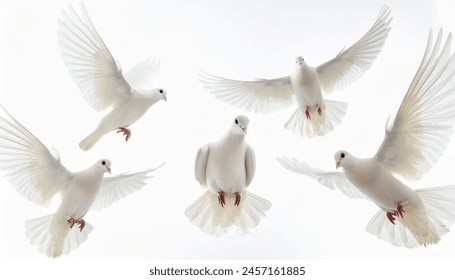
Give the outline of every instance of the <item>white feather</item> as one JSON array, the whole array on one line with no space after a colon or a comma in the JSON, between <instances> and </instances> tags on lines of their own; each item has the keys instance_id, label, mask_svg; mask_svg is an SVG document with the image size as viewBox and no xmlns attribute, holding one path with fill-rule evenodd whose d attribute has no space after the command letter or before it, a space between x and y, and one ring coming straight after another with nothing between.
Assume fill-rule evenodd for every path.
<instances>
[{"instance_id":1,"label":"white feather","mask_svg":"<svg viewBox=\"0 0 455 280\"><path fill-rule=\"evenodd\" d=\"M127 72L125 74L125 78L132 87L137 89L146 90L154 87L159 73L160 67L160 61L157 59L151 59L149 58L137 64Z\"/></svg>"},{"instance_id":2,"label":"white feather","mask_svg":"<svg viewBox=\"0 0 455 280\"><path fill-rule=\"evenodd\" d=\"M58 33L59 39L59 43L64 61L68 68L72 77L80 89L83 97L95 110L100 111L128 97L131 87L124 78L120 67L113 57L96 30L92 23L83 3L81 5L81 17L70 4L67 12L62 9L62 17L58 19L59 29Z\"/></svg>"},{"instance_id":3,"label":"white feather","mask_svg":"<svg viewBox=\"0 0 455 280\"><path fill-rule=\"evenodd\" d=\"M146 185L148 180L154 177L153 173L164 165L166 163L162 163L161 165L155 168L140 172L130 173L124 173L116 176L104 178L101 184L100 189L91 207L92 210L100 210L105 208L109 206L115 202L138 190L142 189Z\"/></svg>"},{"instance_id":4,"label":"white feather","mask_svg":"<svg viewBox=\"0 0 455 280\"><path fill-rule=\"evenodd\" d=\"M283 156L277 159L279 163L284 167L289 170L296 173L305 175L317 181L321 184L333 190L338 189L345 194L351 198L356 198L369 199L365 195L358 190L346 177L343 172L327 172L320 169L314 168L310 166L306 163L298 160L294 158L290 158Z\"/></svg>"},{"instance_id":5,"label":"white feather","mask_svg":"<svg viewBox=\"0 0 455 280\"><path fill-rule=\"evenodd\" d=\"M445 150L450 139L455 121L455 97L453 93L455 89L455 56L450 53L452 37L450 33L444 46L441 50L442 30L440 30L437 40L433 48L431 31L425 53L420 66L405 96L393 122L389 120L386 129L385 137L375 156L389 170L411 179L418 179L433 166Z\"/></svg>"},{"instance_id":6,"label":"white feather","mask_svg":"<svg viewBox=\"0 0 455 280\"><path fill-rule=\"evenodd\" d=\"M73 174L62 165L58 156L58 152L55 156L39 140L17 121L0 105L0 174L8 179L13 187L28 200L41 205L47 205L55 194L60 193L66 190L68 183Z\"/></svg>"},{"instance_id":7,"label":"white feather","mask_svg":"<svg viewBox=\"0 0 455 280\"><path fill-rule=\"evenodd\" d=\"M277 110L286 108L295 103L294 94L289 76L275 79L257 79L254 81L242 81L223 78L204 72L200 76L201 81L204 85L216 98L221 100L234 106L239 107L251 112L260 113L264 114L273 112Z\"/></svg>"},{"instance_id":8,"label":"white feather","mask_svg":"<svg viewBox=\"0 0 455 280\"><path fill-rule=\"evenodd\" d=\"M317 67L317 71L320 83L322 88L326 94L331 92L336 89L340 89L345 87L360 78L365 71L369 69L381 50L391 28L389 26L392 20L390 16L391 11L389 7L383 6L375 23L362 38L346 50L341 50L335 58Z\"/></svg>"}]
</instances>

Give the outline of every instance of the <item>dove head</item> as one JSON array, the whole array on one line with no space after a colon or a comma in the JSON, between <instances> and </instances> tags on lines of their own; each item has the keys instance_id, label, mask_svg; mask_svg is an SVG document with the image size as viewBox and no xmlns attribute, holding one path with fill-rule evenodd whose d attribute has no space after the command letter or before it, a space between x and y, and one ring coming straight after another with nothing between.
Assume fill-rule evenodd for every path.
<instances>
[{"instance_id":1,"label":"dove head","mask_svg":"<svg viewBox=\"0 0 455 280\"><path fill-rule=\"evenodd\" d=\"M95 164L97 168L99 168L104 174L104 172L108 172L111 173L111 162L109 160L105 159L101 159Z\"/></svg>"},{"instance_id":2,"label":"dove head","mask_svg":"<svg viewBox=\"0 0 455 280\"><path fill-rule=\"evenodd\" d=\"M159 88L161 89L156 89L161 99L167 102L167 94L166 90Z\"/></svg>"},{"instance_id":3,"label":"dove head","mask_svg":"<svg viewBox=\"0 0 455 280\"><path fill-rule=\"evenodd\" d=\"M167 94L166 90L165 90L161 88L156 88L154 89L153 89L146 94L148 94L152 97L153 103L157 102L161 100L167 101Z\"/></svg>"},{"instance_id":4,"label":"dove head","mask_svg":"<svg viewBox=\"0 0 455 280\"><path fill-rule=\"evenodd\" d=\"M234 119L231 130L236 134L240 134L245 135L247 132L248 125L249 123L249 119L245 116L242 115L238 116Z\"/></svg>"},{"instance_id":5,"label":"dove head","mask_svg":"<svg viewBox=\"0 0 455 280\"><path fill-rule=\"evenodd\" d=\"M296 56L295 63L299 66L305 65L304 64L305 62L303 57L302 56L298 56L297 58Z\"/></svg>"},{"instance_id":6,"label":"dove head","mask_svg":"<svg viewBox=\"0 0 455 280\"><path fill-rule=\"evenodd\" d=\"M351 159L351 155L347 152L343 150L342 150L335 153L334 157L336 164L336 168L347 166L346 165L347 162L348 164Z\"/></svg>"}]
</instances>

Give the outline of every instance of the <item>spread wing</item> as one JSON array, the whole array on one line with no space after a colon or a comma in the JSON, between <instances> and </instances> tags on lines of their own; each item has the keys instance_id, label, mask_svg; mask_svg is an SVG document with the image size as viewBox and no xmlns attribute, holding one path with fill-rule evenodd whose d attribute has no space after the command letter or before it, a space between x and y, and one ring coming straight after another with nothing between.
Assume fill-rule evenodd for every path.
<instances>
[{"instance_id":1,"label":"spread wing","mask_svg":"<svg viewBox=\"0 0 455 280\"><path fill-rule=\"evenodd\" d=\"M227 79L204 72L200 75L201 81L205 88L209 90L216 98L236 107L242 108L248 111L258 113L270 113L280 109L286 108L295 103L294 93L289 76L275 79L257 79L253 81L243 81Z\"/></svg>"},{"instance_id":2,"label":"spread wing","mask_svg":"<svg viewBox=\"0 0 455 280\"><path fill-rule=\"evenodd\" d=\"M248 187L252 180L255 174L256 163L255 159L255 155L254 151L250 145L248 145L246 151L245 158L246 178L246 187Z\"/></svg>"},{"instance_id":3,"label":"spread wing","mask_svg":"<svg viewBox=\"0 0 455 280\"><path fill-rule=\"evenodd\" d=\"M207 187L206 172L208 159L210 151L210 144L207 144L199 149L196 159L195 166L195 176L197 180L203 187Z\"/></svg>"},{"instance_id":4,"label":"spread wing","mask_svg":"<svg viewBox=\"0 0 455 280\"><path fill-rule=\"evenodd\" d=\"M314 168L310 166L306 163L293 158L291 159L284 156L276 159L286 168L291 171L296 173L305 175L317 181L321 184L333 190L337 188L342 192L351 198L361 198L368 199L365 195L358 190L345 176L342 172L326 172L322 170Z\"/></svg>"},{"instance_id":5,"label":"spread wing","mask_svg":"<svg viewBox=\"0 0 455 280\"><path fill-rule=\"evenodd\" d=\"M142 188L147 184L147 180L155 176L152 173L164 165L164 163L159 166L155 168L140 172L132 173L125 173L117 176L104 178L101 184L100 189L91 207L92 210L100 210L109 206L115 202L136 191Z\"/></svg>"},{"instance_id":6,"label":"spread wing","mask_svg":"<svg viewBox=\"0 0 455 280\"><path fill-rule=\"evenodd\" d=\"M420 66L402 102L394 120L389 120L386 125L385 137L375 156L388 170L402 175L410 179L418 179L432 167L437 161L447 146L455 123L455 58L450 52L452 37L450 33L445 44L441 50L442 34L442 29L433 48L432 47L432 31L430 33L425 53Z\"/></svg>"},{"instance_id":7,"label":"spread wing","mask_svg":"<svg viewBox=\"0 0 455 280\"><path fill-rule=\"evenodd\" d=\"M12 186L22 195L29 200L40 205L46 205L55 194L65 190L68 182L72 178L72 173L65 168L61 163L58 154L52 154L39 140L17 121L0 105L0 174L8 179Z\"/></svg>"},{"instance_id":8,"label":"spread wing","mask_svg":"<svg viewBox=\"0 0 455 280\"><path fill-rule=\"evenodd\" d=\"M64 61L73 79L79 88L83 97L95 110L100 111L110 106L119 102L129 96L131 88L127 81L124 79L121 68L115 60L101 38L93 25L87 12L83 4L81 4L81 13L79 16L70 4L68 12L62 10L61 18L58 19L59 28L58 32L59 44Z\"/></svg>"},{"instance_id":9,"label":"spread wing","mask_svg":"<svg viewBox=\"0 0 455 280\"><path fill-rule=\"evenodd\" d=\"M125 73L125 78L128 82L133 88L145 90L153 88L159 73L160 67L160 63L158 59L152 59L148 58L134 66L134 67Z\"/></svg>"},{"instance_id":10,"label":"spread wing","mask_svg":"<svg viewBox=\"0 0 455 280\"><path fill-rule=\"evenodd\" d=\"M390 8L383 6L375 23L362 38L346 50L341 50L336 57L317 67L318 76L322 87L325 93L329 93L336 89L340 89L359 79L365 71L369 69L381 50L384 44L390 30L390 25L392 18L390 18Z\"/></svg>"}]
</instances>

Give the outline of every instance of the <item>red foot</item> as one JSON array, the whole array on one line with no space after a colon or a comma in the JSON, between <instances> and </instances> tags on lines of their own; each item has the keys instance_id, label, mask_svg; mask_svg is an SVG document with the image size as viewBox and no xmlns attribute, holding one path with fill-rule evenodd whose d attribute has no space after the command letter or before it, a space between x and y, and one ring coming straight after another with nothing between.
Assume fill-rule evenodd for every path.
<instances>
[{"instance_id":1,"label":"red foot","mask_svg":"<svg viewBox=\"0 0 455 280\"><path fill-rule=\"evenodd\" d=\"M218 199L218 201L222 208L223 206L224 208L225 202L225 196L224 192L219 192Z\"/></svg>"},{"instance_id":2,"label":"red foot","mask_svg":"<svg viewBox=\"0 0 455 280\"><path fill-rule=\"evenodd\" d=\"M81 232L85 227L86 223L85 220L81 219L77 220L72 217L66 221L68 222L68 223L71 229L72 229L75 224L79 224L79 228Z\"/></svg>"},{"instance_id":3,"label":"red foot","mask_svg":"<svg viewBox=\"0 0 455 280\"><path fill-rule=\"evenodd\" d=\"M320 117L321 115L322 117L322 111L321 107L318 107L317 111Z\"/></svg>"},{"instance_id":4,"label":"red foot","mask_svg":"<svg viewBox=\"0 0 455 280\"><path fill-rule=\"evenodd\" d=\"M79 228L81 232L85 227L86 223L85 220L81 219L77 221L77 224L79 224Z\"/></svg>"},{"instance_id":5,"label":"red foot","mask_svg":"<svg viewBox=\"0 0 455 280\"><path fill-rule=\"evenodd\" d=\"M310 114L308 110L308 107L305 111L306 118L309 120L311 120L311 118Z\"/></svg>"},{"instance_id":6,"label":"red foot","mask_svg":"<svg viewBox=\"0 0 455 280\"><path fill-rule=\"evenodd\" d=\"M399 217L403 218L403 213L405 213L403 206L402 207L401 203L398 203L397 208L398 209L392 212L387 212L386 216L392 224L395 224L394 220L395 221L396 220L395 216L401 216Z\"/></svg>"},{"instance_id":7,"label":"red foot","mask_svg":"<svg viewBox=\"0 0 455 280\"><path fill-rule=\"evenodd\" d=\"M67 220L68 224L69 224L70 228L73 228L74 224L78 221L77 220L71 217L71 218Z\"/></svg>"},{"instance_id":8,"label":"red foot","mask_svg":"<svg viewBox=\"0 0 455 280\"><path fill-rule=\"evenodd\" d=\"M119 130L116 132L118 133L122 132L124 137L125 136L126 136L125 139L126 143L128 141L131 135L131 131L128 129L123 127L119 127Z\"/></svg>"},{"instance_id":9,"label":"red foot","mask_svg":"<svg viewBox=\"0 0 455 280\"><path fill-rule=\"evenodd\" d=\"M387 212L386 215L390 222L395 225L395 216L394 218L395 214L394 212Z\"/></svg>"},{"instance_id":10,"label":"red foot","mask_svg":"<svg viewBox=\"0 0 455 280\"><path fill-rule=\"evenodd\" d=\"M236 192L235 195L235 201L234 205L238 207L240 203L241 199L241 196L239 192Z\"/></svg>"}]
</instances>

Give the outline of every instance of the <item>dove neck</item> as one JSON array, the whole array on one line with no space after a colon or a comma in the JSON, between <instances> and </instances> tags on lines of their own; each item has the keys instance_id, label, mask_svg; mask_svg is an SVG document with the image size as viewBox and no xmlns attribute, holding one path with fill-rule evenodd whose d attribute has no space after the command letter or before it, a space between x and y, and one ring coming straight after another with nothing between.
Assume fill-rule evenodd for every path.
<instances>
[{"instance_id":1,"label":"dove neck","mask_svg":"<svg viewBox=\"0 0 455 280\"><path fill-rule=\"evenodd\" d=\"M231 131L229 134L229 132L219 141L219 145L222 146L238 146L244 143L245 143L245 134L239 133L235 133L234 135Z\"/></svg>"},{"instance_id":2,"label":"dove neck","mask_svg":"<svg viewBox=\"0 0 455 280\"><path fill-rule=\"evenodd\" d=\"M135 90L137 91L135 92L137 96L141 96L142 97L142 101L145 103L152 105L157 102L161 99L161 95L152 90L150 91Z\"/></svg>"}]
</instances>

